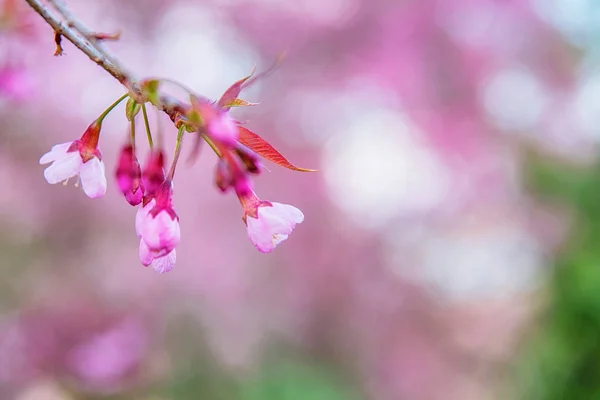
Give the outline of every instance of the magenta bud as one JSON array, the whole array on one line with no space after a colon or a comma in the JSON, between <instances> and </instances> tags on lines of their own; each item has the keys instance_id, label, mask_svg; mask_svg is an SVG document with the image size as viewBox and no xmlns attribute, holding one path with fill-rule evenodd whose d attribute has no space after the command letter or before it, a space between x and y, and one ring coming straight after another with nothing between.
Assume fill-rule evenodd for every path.
<instances>
[{"instance_id":1,"label":"magenta bud","mask_svg":"<svg viewBox=\"0 0 600 400\"><path fill-rule=\"evenodd\" d=\"M231 186L232 182L232 178L227 164L224 160L219 160L216 166L214 180L215 184L222 192L226 192Z\"/></svg>"},{"instance_id":2,"label":"magenta bud","mask_svg":"<svg viewBox=\"0 0 600 400\"><path fill-rule=\"evenodd\" d=\"M233 185L237 195L242 197L246 197L252 193L252 185L250 180L245 174L241 174L235 178Z\"/></svg>"},{"instance_id":3,"label":"magenta bud","mask_svg":"<svg viewBox=\"0 0 600 400\"><path fill-rule=\"evenodd\" d=\"M239 158L242 162L246 171L253 174L259 174L261 171L260 162L257 154L245 146L238 143L236 146L235 151Z\"/></svg>"},{"instance_id":4,"label":"magenta bud","mask_svg":"<svg viewBox=\"0 0 600 400\"><path fill-rule=\"evenodd\" d=\"M141 169L138 161L135 155L132 145L128 144L122 148L117 168L115 173L118 189L124 194L127 201L134 206L139 204L142 200L144 190L141 181Z\"/></svg>"},{"instance_id":5,"label":"magenta bud","mask_svg":"<svg viewBox=\"0 0 600 400\"><path fill-rule=\"evenodd\" d=\"M164 165L164 156L162 150L154 150L151 154L142 173L142 184L146 192L146 195L153 196L165 180Z\"/></svg>"}]
</instances>

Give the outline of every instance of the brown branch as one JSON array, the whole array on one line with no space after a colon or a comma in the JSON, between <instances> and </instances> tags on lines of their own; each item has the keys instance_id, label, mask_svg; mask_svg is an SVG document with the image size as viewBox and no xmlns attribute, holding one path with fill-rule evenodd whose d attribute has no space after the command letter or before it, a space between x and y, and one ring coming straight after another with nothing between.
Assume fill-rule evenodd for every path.
<instances>
[{"instance_id":1,"label":"brown branch","mask_svg":"<svg viewBox=\"0 0 600 400\"><path fill-rule=\"evenodd\" d=\"M68 27L73 28L76 30L85 38L116 67L122 70L124 70L116 58L103 48L100 42L102 40L118 40L120 33L115 34L97 33L88 27L73 14L67 6L64 0L47 0L50 5L55 8L58 13L61 14Z\"/></svg>"},{"instance_id":2,"label":"brown branch","mask_svg":"<svg viewBox=\"0 0 600 400\"><path fill-rule=\"evenodd\" d=\"M97 39L89 38L85 36L89 31L86 27L61 4L51 0L49 1L62 13L62 18L49 9L39 0L26 0L33 10L41 16L53 29L56 37L61 36L65 38L86 55L93 61L120 82L129 92L130 96L140 103L145 103L141 88L132 75L127 72L114 57L104 50L100 48ZM174 122L189 109L189 105L172 98L165 96L161 96L159 109L169 115L170 119Z\"/></svg>"},{"instance_id":3,"label":"brown branch","mask_svg":"<svg viewBox=\"0 0 600 400\"><path fill-rule=\"evenodd\" d=\"M141 100L141 92L139 88L132 77L122 69L111 62L102 51L98 50L97 47L78 34L76 30L61 20L62 19L43 5L40 0L26 0L29 5L54 29L55 34L61 35L68 40L97 64L105 70L127 88L133 96Z\"/></svg>"},{"instance_id":4,"label":"brown branch","mask_svg":"<svg viewBox=\"0 0 600 400\"><path fill-rule=\"evenodd\" d=\"M55 51L54 56L60 56L64 54L64 52L61 44L62 40L62 36L60 33L56 33L56 31L54 37L55 47Z\"/></svg>"}]
</instances>

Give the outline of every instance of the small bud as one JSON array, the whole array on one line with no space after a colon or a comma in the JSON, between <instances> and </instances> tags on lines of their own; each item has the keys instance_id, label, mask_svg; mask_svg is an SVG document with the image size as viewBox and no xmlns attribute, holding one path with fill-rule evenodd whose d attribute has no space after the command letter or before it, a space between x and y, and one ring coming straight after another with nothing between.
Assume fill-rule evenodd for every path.
<instances>
[{"instance_id":1,"label":"small bud","mask_svg":"<svg viewBox=\"0 0 600 400\"><path fill-rule=\"evenodd\" d=\"M158 91L159 85L160 84L159 80L153 79L151 80L145 80L141 82L141 90L144 97L148 101L152 104L158 107L160 103Z\"/></svg>"},{"instance_id":2,"label":"small bud","mask_svg":"<svg viewBox=\"0 0 600 400\"><path fill-rule=\"evenodd\" d=\"M242 162L245 168L248 173L257 174L261 172L261 166L260 161L256 153L251 150L245 146L238 143L236 146L235 151L238 156Z\"/></svg>"},{"instance_id":3,"label":"small bud","mask_svg":"<svg viewBox=\"0 0 600 400\"><path fill-rule=\"evenodd\" d=\"M145 189L146 195L153 196L161 185L165 180L164 165L164 156L162 150L153 150L150 155L148 160L142 172L142 184Z\"/></svg>"},{"instance_id":4,"label":"small bud","mask_svg":"<svg viewBox=\"0 0 600 400\"><path fill-rule=\"evenodd\" d=\"M231 186L232 182L232 178L230 173L226 162L222 160L219 160L216 166L215 171L215 175L214 180L215 184L222 192L226 192Z\"/></svg>"},{"instance_id":5,"label":"small bud","mask_svg":"<svg viewBox=\"0 0 600 400\"><path fill-rule=\"evenodd\" d=\"M141 180L141 169L133 148L131 144L129 144L123 147L115 174L117 183L119 189L124 195L127 201L134 206L140 204L143 198L144 190Z\"/></svg>"},{"instance_id":6,"label":"small bud","mask_svg":"<svg viewBox=\"0 0 600 400\"><path fill-rule=\"evenodd\" d=\"M125 107L126 115L128 121L132 121L139 112L141 108L141 105L134 100L134 99L130 97L127 102Z\"/></svg>"}]
</instances>

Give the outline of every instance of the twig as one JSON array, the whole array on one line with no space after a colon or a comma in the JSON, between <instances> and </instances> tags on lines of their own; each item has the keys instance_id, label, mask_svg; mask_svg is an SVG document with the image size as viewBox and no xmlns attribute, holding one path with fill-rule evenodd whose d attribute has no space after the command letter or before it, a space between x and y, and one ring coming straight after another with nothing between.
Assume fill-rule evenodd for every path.
<instances>
[{"instance_id":1,"label":"twig","mask_svg":"<svg viewBox=\"0 0 600 400\"><path fill-rule=\"evenodd\" d=\"M74 16L68 12L69 22L65 21L48 8L39 0L26 0L27 3L53 28L55 35L63 36L99 66L105 70L127 88L131 97L142 105L145 101L140 86L130 73L127 72L116 60L116 58L110 55L104 50L98 48L99 43L95 40L91 40L83 35L76 27L79 27L87 33L87 28ZM189 109L190 105L168 96L161 96L159 110L167 114L174 123L181 115L185 115Z\"/></svg>"},{"instance_id":2,"label":"twig","mask_svg":"<svg viewBox=\"0 0 600 400\"><path fill-rule=\"evenodd\" d=\"M105 70L122 84L136 97L141 98L141 91L132 77L122 69L113 64L108 58L91 43L79 35L74 28L69 26L64 22L54 13L45 7L40 0L25 0L54 30L55 34L59 34L67 39L93 61Z\"/></svg>"},{"instance_id":3,"label":"twig","mask_svg":"<svg viewBox=\"0 0 600 400\"><path fill-rule=\"evenodd\" d=\"M100 52L113 64L119 69L124 70L116 58L107 52L101 45L100 41L105 39L112 40L117 40L120 35L119 33L113 34L97 33L90 29L71 12L64 0L48 0L48 3L54 7L62 16L68 27L74 28L92 44L96 47L96 49Z\"/></svg>"}]
</instances>

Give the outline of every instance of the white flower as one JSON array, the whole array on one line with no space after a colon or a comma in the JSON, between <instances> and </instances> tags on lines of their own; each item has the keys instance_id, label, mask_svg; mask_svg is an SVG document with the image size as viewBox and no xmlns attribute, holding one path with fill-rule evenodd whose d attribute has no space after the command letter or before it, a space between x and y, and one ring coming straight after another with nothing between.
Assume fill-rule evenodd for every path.
<instances>
[{"instance_id":1,"label":"white flower","mask_svg":"<svg viewBox=\"0 0 600 400\"><path fill-rule=\"evenodd\" d=\"M40 164L46 164L51 162L52 164L45 169L44 174L45 178L50 184L54 184L65 181L73 177L78 176L85 194L91 198L98 198L105 194L107 186L104 163L96 155L84 161L81 152L77 150L79 141L58 144L52 147L50 151L42 156L39 161Z\"/></svg>"},{"instance_id":2,"label":"white flower","mask_svg":"<svg viewBox=\"0 0 600 400\"><path fill-rule=\"evenodd\" d=\"M257 209L257 219L246 213L246 219L247 231L249 238L256 248L263 253L267 253L271 251L280 243L287 239L297 224L303 222L304 216L300 210L290 205L272 202L269 207L268 203L259 205Z\"/></svg>"}]
</instances>

